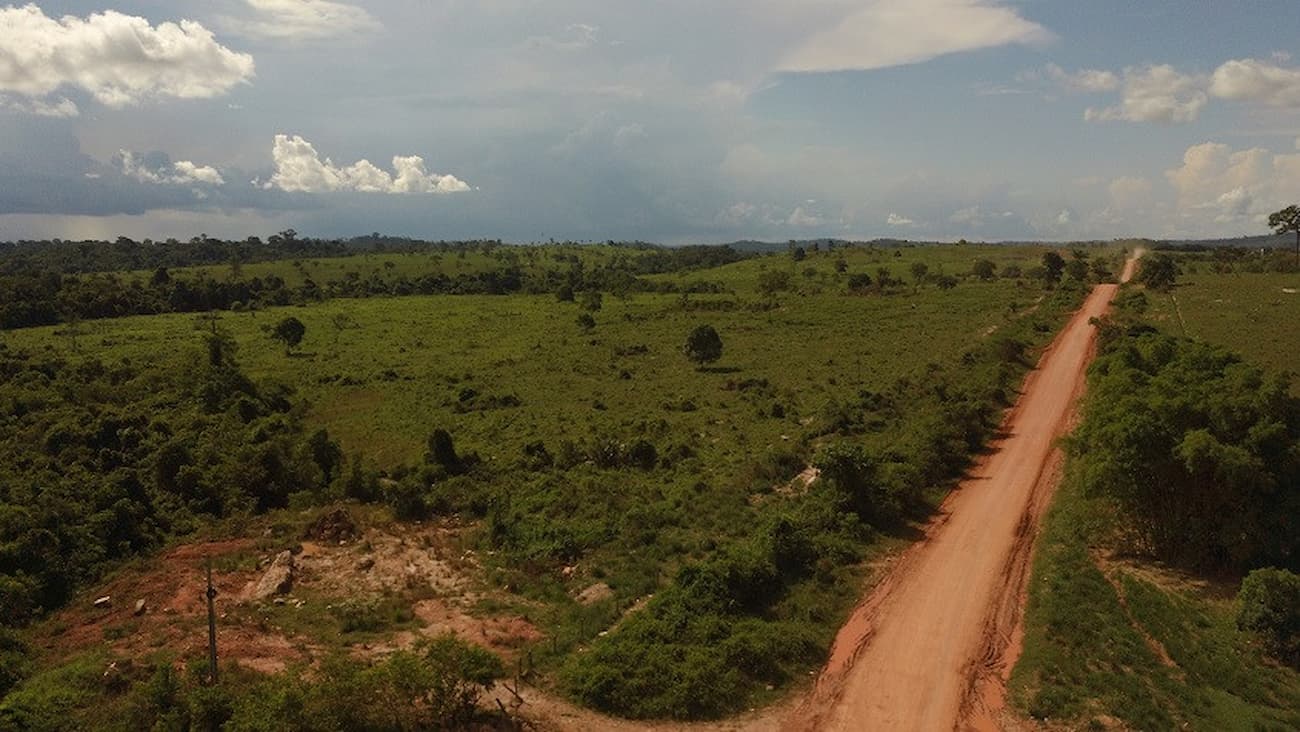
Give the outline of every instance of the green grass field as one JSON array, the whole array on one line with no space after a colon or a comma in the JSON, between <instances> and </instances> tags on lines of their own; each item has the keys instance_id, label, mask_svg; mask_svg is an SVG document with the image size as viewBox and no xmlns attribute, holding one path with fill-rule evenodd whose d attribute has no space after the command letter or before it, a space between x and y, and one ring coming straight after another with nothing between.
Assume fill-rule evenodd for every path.
<instances>
[{"instance_id":1,"label":"green grass field","mask_svg":"<svg viewBox=\"0 0 1300 732\"><path fill-rule=\"evenodd\" d=\"M1199 263L1191 268L1183 266L1185 273L1170 294L1148 293L1148 321L1173 334L1184 335L1226 347L1241 354L1251 361L1275 370L1300 371L1300 353L1296 350L1300 341L1300 274L1239 272L1221 274L1212 272L1203 264Z\"/></svg>"},{"instance_id":2,"label":"green grass field","mask_svg":"<svg viewBox=\"0 0 1300 732\"><path fill-rule=\"evenodd\" d=\"M1014 394L1008 393L1084 293L1079 283L1049 291L1027 274L981 280L970 273L976 259L990 259L999 274L1038 268L1044 247L946 246L809 252L801 262L784 253L647 279L715 283L714 294L605 293L592 328L578 323L584 306L548 295L371 297L208 316L169 314L101 320L7 332L7 348L81 361L129 362L181 374L205 360L203 332L214 327L230 335L240 367L257 382L289 385L305 403L307 421L326 428L350 457L359 454L443 511L460 510L480 518L488 583L515 591L515 610L534 620L549 637L535 658L543 675L568 678L572 693L600 708L633 716L719 716L766 698L815 666L861 586L865 560L903 541L887 520L860 523L826 492L783 489L826 442L865 444L881 472L878 482L934 502ZM378 255L303 263L305 277L322 268L417 277L431 262L427 255ZM483 467L466 475L424 477L427 439L436 428L450 432L461 455L477 454ZM609 681L634 672L628 650L683 674L671 689L650 673L643 697L605 696ZM688 332L702 323L714 326L724 342L721 359L700 370L681 351ZM714 689L703 671L723 661L709 650L722 640L752 667L724 669L732 687ZM306 324L306 338L291 355L267 331L290 315ZM658 640L683 612L696 626L675 650ZM574 598L593 583L606 583L613 597L588 607ZM651 444L651 464L631 465L623 458L629 446ZM629 607L651 593L667 598L614 627ZM724 588L682 577L688 565L725 578ZM849 278L862 274L895 282L850 293ZM772 271L789 274L785 289L772 294L759 287ZM597 246L583 265L593 267L617 250ZM511 254L524 259L554 255L539 248ZM284 275L284 262L249 266ZM757 597L743 611L730 597ZM725 605L687 610L714 597ZM686 694L695 706L672 700Z\"/></svg>"},{"instance_id":3,"label":"green grass field","mask_svg":"<svg viewBox=\"0 0 1300 732\"><path fill-rule=\"evenodd\" d=\"M327 427L349 452L362 452L384 466L420 458L428 433L437 426L451 430L458 443L490 459L515 454L528 441L583 437L595 430L625 436L649 420L665 433L697 436L705 446L707 476L734 475L738 463L800 432L800 422L834 400L850 400L862 389L880 390L902 376L920 373L929 363L950 363L993 330L1018 319L1041 295L1039 288L1009 281L967 282L948 292L929 285L888 297L846 295L831 254L792 264L787 257L769 257L682 276L722 282L736 295L690 296L638 294L624 300L607 296L590 334L574 323L581 309L550 296L444 296L332 300L320 304L222 316L219 326L228 329L239 345L238 358L253 377L289 383L312 403L312 419ZM194 355L198 330L211 325L185 313L84 322L75 343L60 326L16 331L5 336L15 348L54 348L70 355L152 362L182 368ZM956 274L968 271L972 260L986 256L999 263L1032 267L1042 250L947 247L903 250L851 251L846 256L851 272L888 268L904 280L913 261ZM697 373L679 351L687 331L702 321L713 324L724 338L723 373ZM755 284L762 269L794 267L797 292L780 294L777 309L756 312L748 307L762 301ZM765 379L786 413L784 420L759 419L756 411L771 404L753 404L740 393L724 389L729 382ZM308 326L301 351L290 357L261 330L290 314ZM478 392L477 403L513 395L521 405L486 410L459 400L466 388ZM336 315L349 314L356 323L340 331L331 322ZM320 261L326 265L365 262L356 258ZM698 408L688 413L671 407L689 402Z\"/></svg>"},{"instance_id":4,"label":"green grass field","mask_svg":"<svg viewBox=\"0 0 1300 732\"><path fill-rule=\"evenodd\" d=\"M1246 730L1282 730L1300 727L1300 674L1266 659L1236 627L1235 583L1196 578L1144 562L1111 560L1105 550L1115 519L1104 502L1086 498L1079 480L1069 477L1058 492L1037 549L1026 619L1025 650L1011 677L1010 690L1014 704L1031 717L1074 728L1109 729L1107 718L1118 718L1133 729Z\"/></svg>"}]
</instances>

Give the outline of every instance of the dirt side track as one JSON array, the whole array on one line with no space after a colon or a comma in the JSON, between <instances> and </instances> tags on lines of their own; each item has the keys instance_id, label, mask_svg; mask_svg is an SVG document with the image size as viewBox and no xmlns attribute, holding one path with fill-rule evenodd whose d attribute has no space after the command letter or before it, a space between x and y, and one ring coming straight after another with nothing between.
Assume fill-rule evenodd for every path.
<instances>
[{"instance_id":1,"label":"dirt side track","mask_svg":"<svg viewBox=\"0 0 1300 732\"><path fill-rule=\"evenodd\" d=\"M1095 347L1094 327L1088 321L1105 313L1119 288L1115 285L1099 285L1048 349L1037 369L1027 378L1022 396L1006 420L1006 434L943 504L925 539L913 546L856 609L835 640L829 660L810 695L783 727L804 730L910 730L995 729L1007 675L1018 651L1019 624L1037 527L1057 481L1060 455L1055 442L1066 430Z\"/></svg>"}]
</instances>

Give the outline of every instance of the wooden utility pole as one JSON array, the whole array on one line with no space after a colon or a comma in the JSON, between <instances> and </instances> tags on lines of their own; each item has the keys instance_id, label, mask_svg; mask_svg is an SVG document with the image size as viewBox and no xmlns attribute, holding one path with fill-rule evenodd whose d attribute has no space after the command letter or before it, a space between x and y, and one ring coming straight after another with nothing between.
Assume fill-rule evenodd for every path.
<instances>
[{"instance_id":1,"label":"wooden utility pole","mask_svg":"<svg viewBox=\"0 0 1300 732\"><path fill-rule=\"evenodd\" d=\"M217 595L217 591L212 582L212 564L210 556L207 561L207 585L205 594L207 602L208 622L209 668L210 683L214 685L218 682L218 670L216 636L216 621L214 600Z\"/></svg>"}]
</instances>

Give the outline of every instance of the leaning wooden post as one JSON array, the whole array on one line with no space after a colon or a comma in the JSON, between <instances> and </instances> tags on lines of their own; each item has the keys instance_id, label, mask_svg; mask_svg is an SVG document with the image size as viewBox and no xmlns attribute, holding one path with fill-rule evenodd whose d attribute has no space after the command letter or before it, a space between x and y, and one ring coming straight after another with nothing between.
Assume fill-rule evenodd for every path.
<instances>
[{"instance_id":1,"label":"leaning wooden post","mask_svg":"<svg viewBox=\"0 0 1300 732\"><path fill-rule=\"evenodd\" d=\"M217 648L216 641L216 622L214 600L217 594L212 582L212 564L210 556L207 561L207 586L205 594L207 601L208 623L209 669L210 683L214 685L218 682Z\"/></svg>"}]
</instances>

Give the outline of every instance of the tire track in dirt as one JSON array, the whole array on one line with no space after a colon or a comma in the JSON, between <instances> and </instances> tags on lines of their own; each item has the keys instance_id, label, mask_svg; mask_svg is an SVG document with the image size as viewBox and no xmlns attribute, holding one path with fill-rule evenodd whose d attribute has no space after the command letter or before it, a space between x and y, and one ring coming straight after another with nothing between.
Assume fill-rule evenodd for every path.
<instances>
[{"instance_id":1,"label":"tire track in dirt","mask_svg":"<svg viewBox=\"0 0 1300 732\"><path fill-rule=\"evenodd\" d=\"M1061 457L1055 441L1067 431L1094 350L1095 334L1090 319L1104 315L1119 288L1114 284L1097 286L1045 353L1037 369L1027 377L1021 397L1006 419L1003 435L941 507L923 539L905 552L890 572L857 607L837 637L828 661L811 694L783 727L801 730L884 730L997 729L1008 675L1019 653L1022 615L1036 533L1059 477ZM1132 276L1136 258L1126 264L1122 280Z\"/></svg>"}]
</instances>

